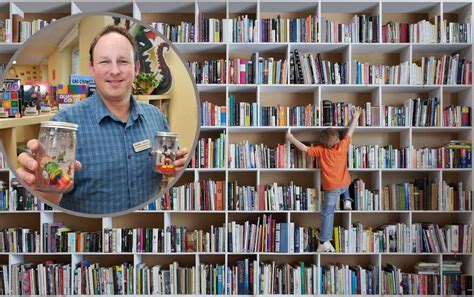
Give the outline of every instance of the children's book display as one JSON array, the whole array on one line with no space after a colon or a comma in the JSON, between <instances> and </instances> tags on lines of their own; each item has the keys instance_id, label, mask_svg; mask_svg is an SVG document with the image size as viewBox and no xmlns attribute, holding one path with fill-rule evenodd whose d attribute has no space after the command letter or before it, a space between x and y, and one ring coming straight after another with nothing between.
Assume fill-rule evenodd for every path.
<instances>
[{"instance_id":1,"label":"children's book display","mask_svg":"<svg viewBox=\"0 0 474 297\"><path fill-rule=\"evenodd\" d=\"M86 84L79 84L75 85L71 84L58 84L56 91L57 99L59 110L66 108L71 105L87 98L88 93L88 89Z\"/></svg>"},{"instance_id":2,"label":"children's book display","mask_svg":"<svg viewBox=\"0 0 474 297\"><path fill-rule=\"evenodd\" d=\"M5 79L0 90L0 118L10 118L26 116L35 116L41 114L48 114L52 112L54 108L59 107L60 110L88 97L95 91L96 86L93 77L88 75L70 75L69 84L60 84L53 86L50 82L44 81L27 81L23 86L20 79Z\"/></svg>"},{"instance_id":3,"label":"children's book display","mask_svg":"<svg viewBox=\"0 0 474 297\"><path fill-rule=\"evenodd\" d=\"M93 76L89 75L84 75L70 74L69 84L74 85L81 85L86 84L87 86L87 97L91 96L95 90L96 88L95 82Z\"/></svg>"},{"instance_id":4,"label":"children's book display","mask_svg":"<svg viewBox=\"0 0 474 297\"><path fill-rule=\"evenodd\" d=\"M23 115L27 116L30 115L38 115L38 113L43 114L51 113L51 109L55 104L54 96L51 83L46 81L27 81L25 85L23 85Z\"/></svg>"},{"instance_id":5,"label":"children's book display","mask_svg":"<svg viewBox=\"0 0 474 297\"><path fill-rule=\"evenodd\" d=\"M12 118L21 116L20 102L21 96L21 84L19 79L5 79L2 86L0 94L1 94L0 98L1 102L0 107L0 118Z\"/></svg>"}]
</instances>

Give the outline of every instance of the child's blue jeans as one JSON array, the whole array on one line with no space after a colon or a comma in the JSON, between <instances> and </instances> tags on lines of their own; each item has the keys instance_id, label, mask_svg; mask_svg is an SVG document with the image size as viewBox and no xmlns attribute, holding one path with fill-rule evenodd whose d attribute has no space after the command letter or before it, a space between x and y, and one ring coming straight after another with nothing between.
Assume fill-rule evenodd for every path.
<instances>
[{"instance_id":1,"label":"child's blue jeans","mask_svg":"<svg viewBox=\"0 0 474 297\"><path fill-rule=\"evenodd\" d=\"M349 187L344 187L346 188L342 188L329 191L325 191L324 196L323 206L321 211L322 223L320 228L319 237L320 241L328 241L332 240L333 235L334 217L334 213L336 206L340 201L341 194L343 201L347 200L351 200L349 193Z\"/></svg>"}]
</instances>

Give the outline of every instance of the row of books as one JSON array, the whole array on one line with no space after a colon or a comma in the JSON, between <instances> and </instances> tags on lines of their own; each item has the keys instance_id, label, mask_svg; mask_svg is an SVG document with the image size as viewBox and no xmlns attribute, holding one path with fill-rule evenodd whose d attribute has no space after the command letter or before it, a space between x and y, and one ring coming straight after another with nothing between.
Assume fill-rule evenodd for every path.
<instances>
[{"instance_id":1,"label":"row of books","mask_svg":"<svg viewBox=\"0 0 474 297\"><path fill-rule=\"evenodd\" d=\"M184 226L176 226L172 225L165 228L108 228L104 229L103 244L103 253L110 253L136 252L141 253L172 253L195 252L203 252L208 253L225 252L225 231L224 227L216 227L211 225L209 231L197 230L191 230Z\"/></svg>"},{"instance_id":2,"label":"row of books","mask_svg":"<svg viewBox=\"0 0 474 297\"><path fill-rule=\"evenodd\" d=\"M447 225L443 228L439 228L438 224L424 223L419 223L412 225L411 233L412 241L412 251L418 253L472 253L472 225L465 225L459 224Z\"/></svg>"},{"instance_id":3,"label":"row of books","mask_svg":"<svg viewBox=\"0 0 474 297\"><path fill-rule=\"evenodd\" d=\"M430 21L422 20L416 23L412 24L396 22L389 22L382 26L382 42L385 43L466 43L471 43L471 23L467 22L465 23L449 22L446 20L441 20L440 16L436 14Z\"/></svg>"},{"instance_id":4,"label":"row of books","mask_svg":"<svg viewBox=\"0 0 474 297\"><path fill-rule=\"evenodd\" d=\"M226 270L224 265L216 264L200 264L199 266L185 267L180 267L178 262L174 261L168 265L156 265L150 266L145 263L139 263L136 267L137 282L136 289L136 294L142 295L187 294L197 294L220 295L225 294L225 278Z\"/></svg>"},{"instance_id":5,"label":"row of books","mask_svg":"<svg viewBox=\"0 0 474 297\"><path fill-rule=\"evenodd\" d=\"M228 236L227 247L228 252L239 253L269 252L286 253L290 253L308 251L309 247L305 249L304 242L309 243L308 237L304 237L303 232L299 227L295 227L295 223L289 223L277 222L272 214L263 214L262 219L259 216L256 223L250 223L248 220L241 224L234 221L227 223L227 232ZM311 241L315 249L317 246L315 230L312 231Z\"/></svg>"},{"instance_id":6,"label":"row of books","mask_svg":"<svg viewBox=\"0 0 474 297\"><path fill-rule=\"evenodd\" d=\"M472 145L468 143L463 147L458 148L447 145L441 148L415 148L411 146L403 148L397 148L392 145L366 145L357 147L350 143L347 159L348 168L352 169L369 168L416 168L420 169L433 168L472 168ZM263 143L253 144L246 140L229 144L228 168L295 168L296 160L307 158L296 156L301 153L293 147L292 143L278 144L274 148ZM191 163L191 168L224 168L224 152L223 145L225 140L224 132L218 139L206 138L199 139L198 145L194 159ZM314 168L314 166L306 166L305 168Z\"/></svg>"},{"instance_id":7,"label":"row of books","mask_svg":"<svg viewBox=\"0 0 474 297\"><path fill-rule=\"evenodd\" d=\"M404 102L404 106L393 106L383 104L381 108L374 106L369 102L363 103L363 112L360 116L358 126L380 126L380 113L385 127L463 127L470 126L470 118L471 108L467 106L458 106L450 105L444 108L442 114L440 108L440 100L436 97L426 99L410 98ZM260 126L319 126L319 108L311 104L304 106L283 106L279 104L275 106L260 106ZM347 126L351 120L351 111L355 105L351 103L335 102L325 99L322 103L323 126ZM229 125L234 126L255 126L258 116L255 109L258 105L254 102L236 102L234 95L229 95L230 112L234 115L233 120ZM226 106L220 106L207 101L201 103L201 126L226 126Z\"/></svg>"},{"instance_id":8,"label":"row of books","mask_svg":"<svg viewBox=\"0 0 474 297\"><path fill-rule=\"evenodd\" d=\"M208 101L201 101L200 122L200 126L216 126L225 127L227 124L227 107L218 105Z\"/></svg>"},{"instance_id":9,"label":"row of books","mask_svg":"<svg viewBox=\"0 0 474 297\"><path fill-rule=\"evenodd\" d=\"M382 116L385 126L390 127L394 126L417 127L439 127L442 123L440 107L440 100L436 97L425 99L418 98L414 99L410 98L404 102L403 106L388 106L384 104L382 106ZM458 121L452 121L450 126L454 126L460 122ZM447 112L445 116L450 116ZM449 108L448 106L445 110Z\"/></svg>"},{"instance_id":10,"label":"row of books","mask_svg":"<svg viewBox=\"0 0 474 297\"><path fill-rule=\"evenodd\" d=\"M177 25L169 24L161 22L153 22L149 25L160 33L166 38L172 42L177 43L175 42L182 43L189 43L194 42L194 24L189 22L182 21Z\"/></svg>"},{"instance_id":11,"label":"row of books","mask_svg":"<svg viewBox=\"0 0 474 297\"><path fill-rule=\"evenodd\" d=\"M380 23L380 15L367 16L354 14L349 24L341 24L335 21L331 21L325 17L321 17L321 38L322 42L333 43L375 43L379 42L379 31L378 27Z\"/></svg>"},{"instance_id":12,"label":"row of books","mask_svg":"<svg viewBox=\"0 0 474 297\"><path fill-rule=\"evenodd\" d=\"M134 268L132 264L126 263L109 267L103 267L98 263L94 263L90 264L86 259L78 264L72 273L74 281L72 291L74 295L129 295L134 294Z\"/></svg>"},{"instance_id":13,"label":"row of books","mask_svg":"<svg viewBox=\"0 0 474 297\"><path fill-rule=\"evenodd\" d=\"M258 120L258 111L256 102L245 102L241 101L241 102L236 101L235 95L229 95L229 126L257 126Z\"/></svg>"},{"instance_id":14,"label":"row of books","mask_svg":"<svg viewBox=\"0 0 474 297\"><path fill-rule=\"evenodd\" d=\"M422 179L415 179L414 183L405 182L398 184L393 184L385 185L382 190L382 198L381 202L382 210L439 210L439 201L441 193L438 190L441 182L433 182L427 178Z\"/></svg>"},{"instance_id":15,"label":"row of books","mask_svg":"<svg viewBox=\"0 0 474 297\"><path fill-rule=\"evenodd\" d=\"M372 65L368 62L353 60L351 74L353 84L373 85L431 85L435 84L446 85L467 85L472 84L472 61L456 54L451 57L444 55L440 58L434 57L422 57L419 65L406 61L396 65ZM199 62L187 62L197 83L202 84L226 84L226 64L228 65L229 79L229 84L287 84L287 63L285 59L277 59L272 57L266 58L259 57L258 53L254 53L250 59L244 58L231 58L228 62L224 59ZM333 84L337 85L349 83L347 64L322 60L319 53L314 56L313 54L299 53L298 50L290 51L289 84Z\"/></svg>"},{"instance_id":16,"label":"row of books","mask_svg":"<svg viewBox=\"0 0 474 297\"><path fill-rule=\"evenodd\" d=\"M393 106L383 104L381 108L374 106L369 102L364 103L363 112L359 120L358 126L379 126L381 116L385 127L463 127L470 126L470 115L471 107L448 105L441 114L440 107L440 100L436 97L426 99L410 98L404 102L404 106ZM283 106L279 104L275 106L260 106L260 126L319 126L317 106L310 104L303 106ZM351 120L351 111L354 106L352 103L336 102L327 99L322 101L323 126L348 126ZM257 103L235 102L235 95L229 97L230 110L234 115L231 126L255 126L258 117L255 111ZM206 101L201 104L201 126L226 126L226 107L216 105Z\"/></svg>"},{"instance_id":17,"label":"row of books","mask_svg":"<svg viewBox=\"0 0 474 297\"><path fill-rule=\"evenodd\" d=\"M280 105L267 107L263 106L260 107L260 126L317 126L318 120L318 112L316 106L309 104L305 106L282 106ZM258 105L254 102L237 102L234 95L229 95L229 126L258 126Z\"/></svg>"},{"instance_id":18,"label":"row of books","mask_svg":"<svg viewBox=\"0 0 474 297\"><path fill-rule=\"evenodd\" d=\"M472 150L470 145L466 148L450 148L447 146L439 148L415 148L412 146L398 149L390 145L383 146L375 145L366 145L357 147L350 143L348 154L348 168L352 169L369 168L405 168L428 169L445 168L449 169L456 168L472 168Z\"/></svg>"},{"instance_id":19,"label":"row of books","mask_svg":"<svg viewBox=\"0 0 474 297\"><path fill-rule=\"evenodd\" d=\"M229 153L228 168L286 168L287 160L286 153L287 149L285 144L279 144L275 147L271 147L265 144L252 144L245 140L236 144L229 144Z\"/></svg>"},{"instance_id":20,"label":"row of books","mask_svg":"<svg viewBox=\"0 0 474 297\"><path fill-rule=\"evenodd\" d=\"M471 241L472 239L472 225L464 225L460 224L446 225L442 228L438 224L426 223L416 223L409 225L402 223L384 225L376 227L365 227L360 223L356 222L349 229L339 226L334 227L333 237L336 252L347 253L451 253L471 253L472 249Z\"/></svg>"},{"instance_id":21,"label":"row of books","mask_svg":"<svg viewBox=\"0 0 474 297\"><path fill-rule=\"evenodd\" d=\"M40 234L37 230L33 230L26 228L5 228L0 231L0 252L9 253L7 252L15 253L19 253L40 252Z\"/></svg>"},{"instance_id":22,"label":"row of books","mask_svg":"<svg viewBox=\"0 0 474 297\"><path fill-rule=\"evenodd\" d=\"M73 275L76 271L73 272L70 264L59 264L49 260L44 263L35 264L29 263L17 263L11 265L11 286L6 287L6 293L13 295L52 295L73 294L74 292L71 285L73 282Z\"/></svg>"},{"instance_id":23,"label":"row of books","mask_svg":"<svg viewBox=\"0 0 474 297\"><path fill-rule=\"evenodd\" d=\"M241 58L236 58L230 59L228 63L229 67L229 84L287 84L287 63L285 59L279 59L271 57L266 58L260 57L258 53L253 53L251 59Z\"/></svg>"},{"instance_id":24,"label":"row of books","mask_svg":"<svg viewBox=\"0 0 474 297\"><path fill-rule=\"evenodd\" d=\"M14 13L11 15L11 19L6 19L4 22L5 33L4 42L7 43L18 43L25 42L29 38L35 33L50 23L56 20L54 18L48 21L40 19L28 20L24 20L22 16L18 14Z\"/></svg>"},{"instance_id":25,"label":"row of books","mask_svg":"<svg viewBox=\"0 0 474 297\"><path fill-rule=\"evenodd\" d=\"M462 261L453 259L451 260L443 260L442 265L441 272L443 285L444 289L443 294L448 295L472 295L472 275L467 275L463 274L462 267Z\"/></svg>"},{"instance_id":26,"label":"row of books","mask_svg":"<svg viewBox=\"0 0 474 297\"><path fill-rule=\"evenodd\" d=\"M372 85L386 84L389 85L396 85L400 84L405 85L410 83L410 67L409 62L403 62L398 65L370 65L370 63L353 60L351 72L353 84Z\"/></svg>"},{"instance_id":27,"label":"row of books","mask_svg":"<svg viewBox=\"0 0 474 297\"><path fill-rule=\"evenodd\" d=\"M198 15L198 25L196 29L198 32L196 41L201 42L220 42L224 41L224 32L228 32L228 29L226 25L228 25L228 20L224 19L210 18L206 18L201 11Z\"/></svg>"},{"instance_id":28,"label":"row of books","mask_svg":"<svg viewBox=\"0 0 474 297\"><path fill-rule=\"evenodd\" d=\"M232 42L246 43L253 42L257 42L258 39L257 34L258 34L257 27L258 21L249 17L248 15L243 15L231 20L232 24L228 26L232 28L232 39L231 37Z\"/></svg>"},{"instance_id":29,"label":"row of books","mask_svg":"<svg viewBox=\"0 0 474 297\"><path fill-rule=\"evenodd\" d=\"M442 168L472 168L472 148L470 144L468 148L453 148L445 147L442 152L442 161L443 165Z\"/></svg>"},{"instance_id":30,"label":"row of books","mask_svg":"<svg viewBox=\"0 0 474 297\"><path fill-rule=\"evenodd\" d=\"M318 20L317 16L311 15L311 14L304 18L298 18L290 19L288 27L289 37L290 42L305 42L307 43L316 42L319 40L318 35Z\"/></svg>"},{"instance_id":31,"label":"row of books","mask_svg":"<svg viewBox=\"0 0 474 297\"><path fill-rule=\"evenodd\" d=\"M337 102L333 102L332 100L324 99L322 102L322 126L339 126L344 127L349 126L352 121L352 112L357 105L351 103ZM380 120L379 106L373 106L371 102L365 102L362 107L362 112L359 118L358 126L379 126Z\"/></svg>"},{"instance_id":32,"label":"row of books","mask_svg":"<svg viewBox=\"0 0 474 297\"><path fill-rule=\"evenodd\" d=\"M411 225L400 223L393 225L384 225L372 230L372 226L365 230L361 223L356 223L348 230L341 227L334 227L334 245L336 252L349 253L387 252L422 253L470 253L472 249L471 243L472 235L472 225L447 225L442 229L436 224L418 223ZM228 224L228 251L236 253L261 252L292 253L315 252L318 244L317 230L312 227L298 227L292 222L288 223L278 222L270 215L264 215L261 221L259 217L256 224L246 221L242 224L233 221Z\"/></svg>"},{"instance_id":33,"label":"row of books","mask_svg":"<svg viewBox=\"0 0 474 297\"><path fill-rule=\"evenodd\" d=\"M410 273L402 272L401 269L390 263L386 263L386 267L382 269L382 276L383 294L398 295L396 294L411 295L468 295L472 294L472 275L466 275L462 273L461 268L462 262L455 260L443 260L442 266L443 268L440 275L440 263L417 263L415 266L415 273ZM456 270L447 272L444 267L455 266ZM440 288L443 281L443 292Z\"/></svg>"},{"instance_id":34,"label":"row of books","mask_svg":"<svg viewBox=\"0 0 474 297\"><path fill-rule=\"evenodd\" d=\"M472 168L472 150L470 144L468 148L451 148L447 147L439 148L430 148L412 149L411 157L412 159L412 168L432 169L435 168Z\"/></svg>"},{"instance_id":35,"label":"row of books","mask_svg":"<svg viewBox=\"0 0 474 297\"><path fill-rule=\"evenodd\" d=\"M188 66L194 79L197 84L225 84L227 80L226 77L226 71L225 71L227 63L225 59L218 60L209 60L192 62L188 62Z\"/></svg>"},{"instance_id":36,"label":"row of books","mask_svg":"<svg viewBox=\"0 0 474 297\"><path fill-rule=\"evenodd\" d=\"M102 251L102 231L96 231L91 232L83 231L75 231L59 222L55 222L51 223L43 223L42 244L42 252L49 253L66 252L70 253L81 252L98 252Z\"/></svg>"},{"instance_id":37,"label":"row of books","mask_svg":"<svg viewBox=\"0 0 474 297\"><path fill-rule=\"evenodd\" d=\"M392 145L378 146L380 145L366 145L357 147L350 143L347 159L349 169L374 168L416 168L420 169L433 168L471 168L472 158L472 151L470 147L466 149L463 148L459 149L446 147L442 148L424 148L416 149L412 146L403 148L396 148ZM229 144L229 168L288 168L290 159L295 158L290 155L296 153L286 144L277 144L276 147L271 147L265 144L253 144L245 140L241 142Z\"/></svg>"},{"instance_id":38,"label":"row of books","mask_svg":"<svg viewBox=\"0 0 474 297\"><path fill-rule=\"evenodd\" d=\"M4 211L9 210L13 211L32 210L38 210L41 208L41 204L39 200L31 193L22 186L16 178L11 178L11 190L8 189L8 184L0 182L0 185L2 184L5 186L0 186L0 201L0 211Z\"/></svg>"},{"instance_id":39,"label":"row of books","mask_svg":"<svg viewBox=\"0 0 474 297\"><path fill-rule=\"evenodd\" d=\"M438 22L440 17L438 14L435 18L435 24L432 24L430 21L424 20L412 24L396 22L391 21L386 24L382 26L382 42L385 43L438 43L440 36L439 24Z\"/></svg>"},{"instance_id":40,"label":"row of books","mask_svg":"<svg viewBox=\"0 0 474 297\"><path fill-rule=\"evenodd\" d=\"M371 191L372 190L366 188L365 182L359 178L355 178L349 187L350 196L353 200L352 210L361 210L365 211L376 210L380 210L380 201L379 203L380 198L379 191L375 190ZM337 209L341 209L338 206Z\"/></svg>"},{"instance_id":41,"label":"row of books","mask_svg":"<svg viewBox=\"0 0 474 297\"><path fill-rule=\"evenodd\" d=\"M451 105L443 109L443 126L456 127L462 127L460 126L466 127L471 126L471 107L467 106L457 106Z\"/></svg>"},{"instance_id":42,"label":"row of books","mask_svg":"<svg viewBox=\"0 0 474 297\"><path fill-rule=\"evenodd\" d=\"M49 205L43 203L36 197L22 186L16 178L12 178L10 182L11 186L10 190L7 183L0 180L0 211L24 211L47 210L53 210Z\"/></svg>"},{"instance_id":43,"label":"row of books","mask_svg":"<svg viewBox=\"0 0 474 297\"><path fill-rule=\"evenodd\" d=\"M317 17L310 15L304 18L282 19L279 15L275 18L271 19L260 19L260 29L261 31L260 39L257 38L257 25L259 21L251 18L247 15L241 15L231 19L226 19L204 18L204 13L199 13L198 19L197 42L223 42L227 41L248 43L251 42L286 42L290 39L290 42L313 42L317 41L318 25Z\"/></svg>"},{"instance_id":44,"label":"row of books","mask_svg":"<svg viewBox=\"0 0 474 297\"><path fill-rule=\"evenodd\" d=\"M21 263L11 265L11 286L9 286L7 265L0 265L0 288L3 294L22 295L105 295L119 294L130 295L135 293L141 295L148 294L161 295L195 294L220 295L227 294L238 295L264 295L275 294L306 295L325 294L352 295L375 295L379 294L390 295L472 295L472 276L463 274L460 260L443 260L441 276L439 270L439 263L415 263L415 273L406 273L392 263L386 263L379 276L379 266L370 264L365 267L358 265L350 265L339 262L326 264L321 266L300 261L293 264L287 263L280 264L273 261L259 261L246 258L237 261L231 265L201 263L197 265L182 266L176 261L166 264L151 265L141 262L134 267L129 263L106 267L98 263L90 264L88 260L81 261L73 269L70 264L55 263L48 261L39 264ZM457 268L449 271L444 269L451 266ZM441 292L441 280L443 284L443 292Z\"/></svg>"},{"instance_id":45,"label":"row of books","mask_svg":"<svg viewBox=\"0 0 474 297\"><path fill-rule=\"evenodd\" d=\"M198 13L198 32L193 22L181 21L179 25L160 22L153 22L149 25L173 42L221 42L231 40L235 42L257 42L257 32L256 28L258 21L250 18L245 14L232 19L205 18L203 13ZM382 26L381 38L384 43L410 42L415 43L470 43L471 23L462 23L442 21L438 14L431 21L423 20L413 24L395 22L391 21ZM278 15L271 19L261 19L261 31L260 42L318 42L318 17L311 14L304 18L282 18ZM378 30L379 16L362 16L354 15L350 24L341 24L323 17L320 24L323 42L350 42L354 43L365 42L378 42ZM13 13L12 20L8 19L2 20L0 27L4 32L0 41L8 43L13 42L23 42L37 31L54 20L41 20L23 21L21 16Z\"/></svg>"},{"instance_id":46,"label":"row of books","mask_svg":"<svg viewBox=\"0 0 474 297\"><path fill-rule=\"evenodd\" d=\"M215 210L219 211L224 209L224 181L202 180L189 183L182 186L172 187L162 198L165 211L166 210ZM197 196L193 194L197 192Z\"/></svg>"},{"instance_id":47,"label":"row of books","mask_svg":"<svg viewBox=\"0 0 474 297\"><path fill-rule=\"evenodd\" d=\"M256 283L260 285L257 292L252 292L255 294L261 294L265 295L278 294L301 295L313 295L317 294L317 290L318 270L317 265L312 264L308 265L302 261L293 264L285 263L283 264L272 262L264 262L259 264L258 273L256 280ZM257 266L255 262L253 266Z\"/></svg>"},{"instance_id":48,"label":"row of books","mask_svg":"<svg viewBox=\"0 0 474 297\"><path fill-rule=\"evenodd\" d=\"M427 273L418 270L416 273L406 273L401 271L401 269L390 263L387 263L385 268L382 269L382 294L399 295L437 295L441 294L441 285L439 273L435 274Z\"/></svg>"},{"instance_id":49,"label":"row of books","mask_svg":"<svg viewBox=\"0 0 474 297\"><path fill-rule=\"evenodd\" d=\"M295 185L293 181L290 181L288 186L283 186L276 183L270 184L261 184L257 187L253 186L239 186L237 181L228 183L227 204L228 210L261 211L277 211L281 210L310 211L316 211L319 207L318 202L319 196L315 188L308 188Z\"/></svg>"},{"instance_id":50,"label":"row of books","mask_svg":"<svg viewBox=\"0 0 474 297\"><path fill-rule=\"evenodd\" d=\"M472 60L460 56L460 54L456 54L453 56L442 55L441 57L436 57L432 56L428 57L423 56L420 61L420 65L413 63L410 69L410 85L432 85L436 84L453 85L472 85Z\"/></svg>"},{"instance_id":51,"label":"row of books","mask_svg":"<svg viewBox=\"0 0 474 297\"><path fill-rule=\"evenodd\" d=\"M260 26L261 30L260 41L263 42L271 42L273 43L288 42L288 31L289 19L282 19L279 14L277 17L268 19L264 18L261 21Z\"/></svg>"},{"instance_id":52,"label":"row of books","mask_svg":"<svg viewBox=\"0 0 474 297\"><path fill-rule=\"evenodd\" d=\"M318 39L318 21L317 16L308 15L306 18L297 18L289 19L283 18L279 15L275 18L261 20L261 31L260 42L316 42Z\"/></svg>"},{"instance_id":53,"label":"row of books","mask_svg":"<svg viewBox=\"0 0 474 297\"><path fill-rule=\"evenodd\" d=\"M146 206L144 210L218 210L223 210L224 192L223 193L224 185L224 181L220 180L216 181L212 180L200 180L180 185L178 185L171 188L160 197Z\"/></svg>"},{"instance_id":54,"label":"row of books","mask_svg":"<svg viewBox=\"0 0 474 297\"><path fill-rule=\"evenodd\" d=\"M376 295L380 293L379 276L379 266L369 265L366 269L359 265L350 265L339 263L335 264L327 265L321 268L321 294L353 295Z\"/></svg>"},{"instance_id":55,"label":"row of books","mask_svg":"<svg viewBox=\"0 0 474 297\"><path fill-rule=\"evenodd\" d=\"M274 106L266 106L260 107L260 111L261 117L260 122L260 126L318 126L319 116L318 110L316 106L311 104L303 106L284 106L280 105Z\"/></svg>"},{"instance_id":56,"label":"row of books","mask_svg":"<svg viewBox=\"0 0 474 297\"><path fill-rule=\"evenodd\" d=\"M256 83L258 68L257 69L258 61L254 53L250 59L242 58L233 58L228 61L229 80L229 84L254 84Z\"/></svg>"},{"instance_id":57,"label":"row of books","mask_svg":"<svg viewBox=\"0 0 474 297\"><path fill-rule=\"evenodd\" d=\"M225 140L226 136L225 133L220 133L218 138L200 138L196 146L196 150L192 159L189 165L192 168L225 168Z\"/></svg>"},{"instance_id":58,"label":"row of books","mask_svg":"<svg viewBox=\"0 0 474 297\"><path fill-rule=\"evenodd\" d=\"M356 147L352 142L349 146L347 160L348 168L352 169L373 168L410 168L410 153L412 152L412 148L407 147L403 148L396 148L392 145L378 146L380 145L367 145Z\"/></svg>"},{"instance_id":59,"label":"row of books","mask_svg":"<svg viewBox=\"0 0 474 297\"><path fill-rule=\"evenodd\" d=\"M300 53L296 48L294 51L290 51L290 84L329 84L334 85L348 84L346 63L334 62L323 60L320 53L314 55L311 53Z\"/></svg>"}]
</instances>

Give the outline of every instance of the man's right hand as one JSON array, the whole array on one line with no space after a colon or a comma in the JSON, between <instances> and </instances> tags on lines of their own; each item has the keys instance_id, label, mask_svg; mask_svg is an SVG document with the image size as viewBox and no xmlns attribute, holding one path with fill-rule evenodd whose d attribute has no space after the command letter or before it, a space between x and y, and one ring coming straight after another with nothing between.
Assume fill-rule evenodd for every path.
<instances>
[{"instance_id":1,"label":"man's right hand","mask_svg":"<svg viewBox=\"0 0 474 297\"><path fill-rule=\"evenodd\" d=\"M39 165L35 158L30 154L23 152L18 157L18 162L20 163L21 167L17 169L18 177L25 181L33 190L37 189L34 187L36 179L35 176L35 172L38 168ZM62 199L62 195L50 193L46 193L42 192L42 197L54 203L58 203ZM38 139L33 139L28 141L27 148L34 154L38 152L40 148L40 145ZM79 161L75 161L74 171L79 171L81 168L81 164Z\"/></svg>"}]
</instances>

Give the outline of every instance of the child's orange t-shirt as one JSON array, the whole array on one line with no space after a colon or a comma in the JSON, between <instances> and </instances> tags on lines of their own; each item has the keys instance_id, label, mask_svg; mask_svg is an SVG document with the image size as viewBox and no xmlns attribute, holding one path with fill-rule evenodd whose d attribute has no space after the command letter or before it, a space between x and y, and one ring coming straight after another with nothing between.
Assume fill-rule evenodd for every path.
<instances>
[{"instance_id":1,"label":"child's orange t-shirt","mask_svg":"<svg viewBox=\"0 0 474 297\"><path fill-rule=\"evenodd\" d=\"M322 172L322 185L324 190L332 190L347 187L351 184L351 178L347 169L347 154L351 140L351 136L345 135L343 139L338 142L334 147L328 148L321 145L313 147L309 147L307 153L309 156L319 158Z\"/></svg>"}]
</instances>

